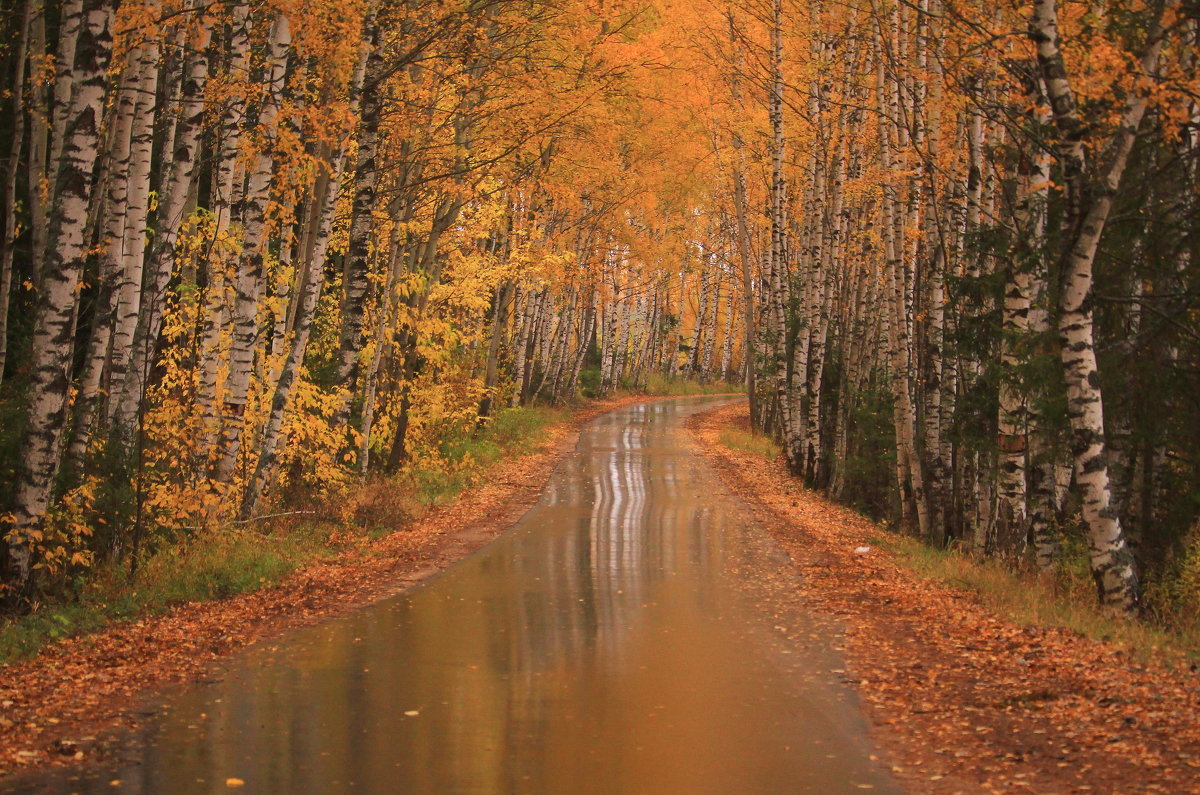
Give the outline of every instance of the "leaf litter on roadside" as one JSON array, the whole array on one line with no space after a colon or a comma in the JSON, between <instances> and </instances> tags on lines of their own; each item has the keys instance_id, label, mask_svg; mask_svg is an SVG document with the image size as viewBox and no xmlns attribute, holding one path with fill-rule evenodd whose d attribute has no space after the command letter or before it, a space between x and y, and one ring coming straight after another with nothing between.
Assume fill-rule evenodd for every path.
<instances>
[{"instance_id":1,"label":"leaf litter on roadside","mask_svg":"<svg viewBox=\"0 0 1200 795\"><path fill-rule=\"evenodd\" d=\"M689 420L688 427L730 487L749 504L760 522L781 544L800 573L801 593L813 609L836 617L845 627L845 652L851 680L860 695L879 744L891 755L892 770L907 789L920 792L1200 792L1200 678L1179 664L1143 664L1115 645L1092 640L1064 628L1019 626L989 613L972 593L924 578L897 564L886 551L866 543L880 531L869 519L802 487L781 462L728 447L720 442L721 431L748 423L745 404L708 411Z\"/></svg>"}]
</instances>

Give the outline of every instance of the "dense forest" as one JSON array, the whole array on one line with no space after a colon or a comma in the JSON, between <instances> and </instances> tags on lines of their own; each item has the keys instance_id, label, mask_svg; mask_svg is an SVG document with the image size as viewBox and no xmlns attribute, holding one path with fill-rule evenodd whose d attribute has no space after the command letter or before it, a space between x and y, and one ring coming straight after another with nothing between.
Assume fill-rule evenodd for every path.
<instances>
[{"instance_id":1,"label":"dense forest","mask_svg":"<svg viewBox=\"0 0 1200 795\"><path fill-rule=\"evenodd\" d=\"M1200 10L1178 0L913 0L732 0L344 0L318 4L279 0L4 0L3 47L0 341L5 591L17 611L101 566L135 567L146 551L285 508L304 494L330 496L413 467L448 466L447 442L476 432L501 410L684 378L745 384L755 424L779 438L791 470L810 485L935 543L1045 571L1085 555L1103 603L1123 612L1200 601L1200 179Z\"/></svg>"}]
</instances>

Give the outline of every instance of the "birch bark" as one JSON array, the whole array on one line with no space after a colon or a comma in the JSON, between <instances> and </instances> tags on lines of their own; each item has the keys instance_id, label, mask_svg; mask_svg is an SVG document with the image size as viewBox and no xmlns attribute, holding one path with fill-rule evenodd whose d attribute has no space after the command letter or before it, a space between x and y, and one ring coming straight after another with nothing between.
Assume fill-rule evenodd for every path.
<instances>
[{"instance_id":1,"label":"birch bark","mask_svg":"<svg viewBox=\"0 0 1200 795\"><path fill-rule=\"evenodd\" d=\"M231 299L230 234L241 186L240 148L243 129L245 102L230 97L223 108L217 142L217 163L212 175L212 208L215 215L214 246L207 264L207 281L204 292L205 307L200 348L201 369L196 404L206 423L202 452L207 454L215 438L216 406L221 364L226 358L222 347L228 321ZM229 61L226 76L227 90L238 95L249 82L251 20L247 3L237 2L230 11Z\"/></svg>"},{"instance_id":2,"label":"birch bark","mask_svg":"<svg viewBox=\"0 0 1200 795\"><path fill-rule=\"evenodd\" d=\"M151 34L139 47L136 54L136 103L130 136L129 165L121 249L120 281L117 287L109 369L110 391L117 393L119 399L110 401L110 418L116 418L120 412L119 395L128 376L133 359L135 333L141 309L149 205L154 126L159 69L159 49L155 37ZM157 2L150 7L157 10Z\"/></svg>"},{"instance_id":3,"label":"birch bark","mask_svg":"<svg viewBox=\"0 0 1200 795\"><path fill-rule=\"evenodd\" d=\"M88 0L84 5L71 74L74 87L66 121L54 193L54 212L33 334L24 426L21 435L10 512L6 581L22 599L30 586L33 561L30 534L35 531L47 508L57 461L59 443L65 422L70 381L73 320L86 249L85 231L93 188L93 167L98 154L107 71L112 51L113 0Z\"/></svg>"},{"instance_id":4,"label":"birch bark","mask_svg":"<svg viewBox=\"0 0 1200 795\"><path fill-rule=\"evenodd\" d=\"M797 462L793 455L799 448L800 428L792 408L793 403L790 385L790 359L788 349L788 321L787 312L790 277L787 255L787 188L784 175L785 141L783 118L784 83L783 78L783 10L781 0L773 0L770 37L770 78L769 103L771 170L770 212L771 228L771 244L768 271L770 275L770 300L774 354L776 400L780 411L780 425L790 465L795 469Z\"/></svg>"},{"instance_id":5,"label":"birch bark","mask_svg":"<svg viewBox=\"0 0 1200 795\"><path fill-rule=\"evenodd\" d=\"M265 135L248 182L243 204L243 238L235 285L235 300L232 314L233 326L226 391L222 413L221 433L216 461L212 469L213 479L220 483L228 483L234 475L246 427L245 411L250 390L256 346L259 334L257 314L262 287L265 247L266 208L274 166L274 147L277 121L287 72L287 56L291 41L290 23L286 15L280 14L276 19L269 36L267 67L267 83L258 122Z\"/></svg>"},{"instance_id":6,"label":"birch bark","mask_svg":"<svg viewBox=\"0 0 1200 795\"><path fill-rule=\"evenodd\" d=\"M1104 429L1103 396L1095 348L1094 299L1094 264L1101 237L1147 107L1147 98L1137 86L1126 98L1118 127L1105 149L1102 162L1093 170L1087 144L1088 131L1082 120L1059 43L1057 0L1034 0L1029 33L1036 46L1040 69L1060 138L1058 152L1067 187L1068 219L1062 246L1058 327L1075 461L1075 477L1089 538L1091 566L1101 603L1131 614L1139 603L1139 589L1131 555L1112 498ZM1140 78L1152 80L1166 35L1161 25L1162 13L1178 4L1170 1L1149 26L1146 47L1138 62Z\"/></svg>"},{"instance_id":7,"label":"birch bark","mask_svg":"<svg viewBox=\"0 0 1200 795\"><path fill-rule=\"evenodd\" d=\"M379 177L379 133L383 103L383 82L386 71L384 56L380 49L380 27L377 20L372 23L366 38L369 47L359 119L358 146L342 304L342 316L335 376L337 387L343 391L342 405L334 420L335 425L345 425L349 420L351 386L357 373L359 356L363 342L363 318L369 279L369 264L375 202Z\"/></svg>"}]
</instances>

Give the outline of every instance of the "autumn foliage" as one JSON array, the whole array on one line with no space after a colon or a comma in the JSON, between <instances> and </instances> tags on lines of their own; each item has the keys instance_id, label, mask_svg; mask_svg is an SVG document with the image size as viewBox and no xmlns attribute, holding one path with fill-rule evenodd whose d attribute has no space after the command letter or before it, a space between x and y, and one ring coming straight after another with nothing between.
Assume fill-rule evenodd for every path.
<instances>
[{"instance_id":1,"label":"autumn foliage","mask_svg":"<svg viewBox=\"0 0 1200 795\"><path fill-rule=\"evenodd\" d=\"M362 480L460 467L458 448L503 407L566 401L666 377L745 382L757 425L778 436L791 470L811 484L941 543L1048 569L1082 536L1103 602L1132 612L1143 593L1184 595L1196 577L1196 269L1198 104L1196 9L1177 3L786 2L341 0L329 3L162 0L27 0L5 19L4 226L0 319L5 437L5 586L10 605L24 608L100 561L135 567L151 551L312 500L339 500Z\"/></svg>"}]
</instances>

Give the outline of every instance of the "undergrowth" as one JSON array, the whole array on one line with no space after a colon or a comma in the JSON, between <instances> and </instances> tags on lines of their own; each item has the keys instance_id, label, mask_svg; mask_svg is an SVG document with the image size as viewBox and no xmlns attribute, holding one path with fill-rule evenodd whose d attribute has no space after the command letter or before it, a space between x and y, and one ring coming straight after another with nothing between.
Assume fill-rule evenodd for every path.
<instances>
[{"instance_id":1,"label":"undergrowth","mask_svg":"<svg viewBox=\"0 0 1200 795\"><path fill-rule=\"evenodd\" d=\"M438 466L414 468L405 474L415 490L414 495L421 504L428 505L442 504L455 498L464 490L478 483L482 474L503 456L518 455L530 451L543 436L546 426L566 419L567 413L562 409L550 407L510 408L500 410L473 434L468 428L459 429L458 433L449 436L440 445Z\"/></svg>"},{"instance_id":2,"label":"undergrowth","mask_svg":"<svg viewBox=\"0 0 1200 795\"><path fill-rule=\"evenodd\" d=\"M782 454L782 449L779 443L770 436L751 430L734 427L730 427L720 431L719 442L729 448L777 459Z\"/></svg>"},{"instance_id":3,"label":"undergrowth","mask_svg":"<svg viewBox=\"0 0 1200 795\"><path fill-rule=\"evenodd\" d=\"M130 578L126 563L105 563L77 577L58 593L48 597L31 614L7 619L0 629L0 664L32 656L48 642L96 631L113 622L157 614L184 603L221 599L276 585L302 566L358 548L389 533L402 531L432 506L447 502L485 478L489 469L502 458L530 452L545 438L548 426L567 419L565 410L539 407L499 410L481 429L462 428L442 442L441 457L436 466L409 468L392 477L371 479L340 498L291 515L254 523L215 527L158 547L145 556L135 580Z\"/></svg>"},{"instance_id":4,"label":"undergrowth","mask_svg":"<svg viewBox=\"0 0 1200 795\"><path fill-rule=\"evenodd\" d=\"M1014 571L1002 562L978 559L956 548L935 548L914 537L881 530L871 543L891 552L898 563L922 577L964 589L974 594L986 609L1014 623L1024 626L1061 627L1093 639L1116 643L1144 661L1167 654L1177 654L1200 660L1200 633L1195 624L1169 622L1150 604L1147 620L1128 620L1112 614L1099 607L1082 544L1069 544L1063 551L1059 566L1053 574L1043 575L1024 570Z\"/></svg>"},{"instance_id":5,"label":"undergrowth","mask_svg":"<svg viewBox=\"0 0 1200 795\"><path fill-rule=\"evenodd\" d=\"M656 396L682 396L723 394L742 391L741 384L732 384L722 380L702 381L680 377L671 377L656 373L651 373L646 376L645 381L639 384L624 384L618 392L624 394Z\"/></svg>"},{"instance_id":6,"label":"undergrowth","mask_svg":"<svg viewBox=\"0 0 1200 795\"><path fill-rule=\"evenodd\" d=\"M621 379L614 389L607 392L601 390L601 369L597 361L581 370L579 382L579 395L586 399L608 396L684 396L738 393L744 394L744 384L727 381L722 379L706 380L681 376L671 376L660 373L646 373L644 380Z\"/></svg>"},{"instance_id":7,"label":"undergrowth","mask_svg":"<svg viewBox=\"0 0 1200 795\"><path fill-rule=\"evenodd\" d=\"M156 614L183 603L225 598L276 584L301 565L336 554L338 548L324 528L308 523L267 535L261 532L230 527L210 530L189 539L186 543L165 547L148 556L135 581L124 566L108 565L95 570L87 581L76 581L72 595L45 604L31 614L9 621L0 632L0 661L8 662L35 654L47 642L91 632L119 620Z\"/></svg>"}]
</instances>

